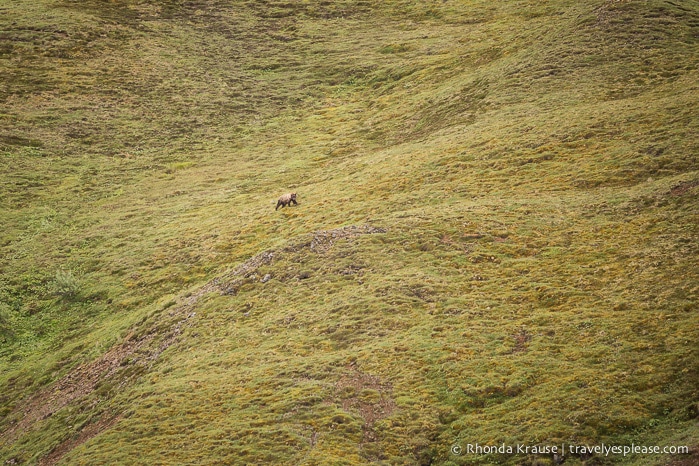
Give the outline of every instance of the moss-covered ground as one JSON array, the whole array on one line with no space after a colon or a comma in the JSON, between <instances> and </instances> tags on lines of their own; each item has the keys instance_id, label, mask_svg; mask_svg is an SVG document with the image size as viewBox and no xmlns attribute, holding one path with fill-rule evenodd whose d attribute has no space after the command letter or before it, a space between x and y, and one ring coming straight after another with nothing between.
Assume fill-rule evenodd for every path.
<instances>
[{"instance_id":1,"label":"moss-covered ground","mask_svg":"<svg viewBox=\"0 0 699 466\"><path fill-rule=\"evenodd\" d=\"M699 200L699 4L694 1L636 0L467 1L351 0L325 1L19 0L0 3L0 459L4 464L403 464L407 465L554 464L553 455L454 454L451 446L518 444L689 445L691 455L565 455L565 464L691 465L699 461ZM274 211L278 195L296 191L300 205Z\"/></svg>"}]
</instances>

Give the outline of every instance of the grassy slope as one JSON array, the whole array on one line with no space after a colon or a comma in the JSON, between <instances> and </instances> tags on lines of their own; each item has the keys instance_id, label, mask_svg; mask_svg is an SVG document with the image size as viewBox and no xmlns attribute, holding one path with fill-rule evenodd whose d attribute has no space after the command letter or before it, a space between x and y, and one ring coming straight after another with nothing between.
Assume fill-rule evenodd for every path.
<instances>
[{"instance_id":1,"label":"grassy slope","mask_svg":"<svg viewBox=\"0 0 699 466\"><path fill-rule=\"evenodd\" d=\"M452 443L579 442L697 444L697 294L697 46L699 10L695 3L641 2L237 2L14 2L1 8L1 200L0 365L1 459L34 462L99 419L119 416L115 425L64 455L65 464L98 464L103 462L287 464L366 463L441 464L524 460L448 455ZM28 397L135 334L164 341L184 308L189 315L173 343L146 364L129 360L91 391L17 434L7 435ZM196 292L202 284L264 250L276 251L273 262L264 264L232 294ZM305 246L312 231L369 223L387 232L338 240L327 249ZM77 297L55 296L55 276L68 269L81 281ZM274 197L290 188L299 191L300 207L273 212ZM635 458L627 461L667 462L667 457ZM199 298L186 308L187 295Z\"/></svg>"}]
</instances>

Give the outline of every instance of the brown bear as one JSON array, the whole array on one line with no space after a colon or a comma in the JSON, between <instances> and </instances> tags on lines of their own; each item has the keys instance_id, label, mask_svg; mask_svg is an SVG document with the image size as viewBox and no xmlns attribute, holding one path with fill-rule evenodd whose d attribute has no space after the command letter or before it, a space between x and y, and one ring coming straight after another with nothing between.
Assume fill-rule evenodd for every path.
<instances>
[{"instance_id":1,"label":"brown bear","mask_svg":"<svg viewBox=\"0 0 699 466\"><path fill-rule=\"evenodd\" d=\"M295 193L289 193L282 195L278 200L277 205L275 209L275 211L281 206L282 208L287 206L291 206L292 201L294 205L298 205L298 204L296 200L297 194Z\"/></svg>"}]
</instances>

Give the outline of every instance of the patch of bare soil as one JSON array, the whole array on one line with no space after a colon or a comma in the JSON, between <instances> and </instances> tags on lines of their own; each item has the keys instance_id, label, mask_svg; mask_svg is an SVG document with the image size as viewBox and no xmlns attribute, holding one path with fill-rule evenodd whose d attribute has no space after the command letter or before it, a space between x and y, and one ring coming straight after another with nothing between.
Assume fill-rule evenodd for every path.
<instances>
[{"instance_id":1,"label":"patch of bare soil","mask_svg":"<svg viewBox=\"0 0 699 466\"><path fill-rule=\"evenodd\" d=\"M527 351L528 343L532 338L531 334L526 331L525 329L521 329L518 333L513 336L515 344L514 348L512 349L512 353L525 352Z\"/></svg>"},{"instance_id":2,"label":"patch of bare soil","mask_svg":"<svg viewBox=\"0 0 699 466\"><path fill-rule=\"evenodd\" d=\"M70 403L88 396L104 382L109 380L117 389L122 389L145 370L150 367L162 352L178 340L185 324L190 325L195 313L187 311L195 301L188 301L169 312L170 320L163 316L162 321L156 321L148 332L139 337L130 334L124 342L114 346L102 356L94 361L80 365L57 381L33 394L19 404L10 417L19 419L8 427L0 436L5 446L14 442L37 423L49 417Z\"/></svg>"},{"instance_id":3,"label":"patch of bare soil","mask_svg":"<svg viewBox=\"0 0 699 466\"><path fill-rule=\"evenodd\" d=\"M2 435L6 444L12 443L38 421L48 418L57 411L76 399L84 397L93 391L101 381L112 376L121 366L123 360L134 353L136 349L145 344L151 339L152 335L148 335L137 341L129 340L113 347L105 354L95 361L78 366L56 382L36 393L20 404L18 409L21 414L21 419L16 423L10 426Z\"/></svg>"},{"instance_id":4,"label":"patch of bare soil","mask_svg":"<svg viewBox=\"0 0 699 466\"><path fill-rule=\"evenodd\" d=\"M363 442L373 442L377 440L373 427L376 421L390 416L397 408L395 403L390 394L392 388L390 384L383 381L378 377L364 373L355 368L352 369L338 381L335 386L336 395L340 398L343 410L352 413L357 413L364 419L363 432Z\"/></svg>"},{"instance_id":5,"label":"patch of bare soil","mask_svg":"<svg viewBox=\"0 0 699 466\"><path fill-rule=\"evenodd\" d=\"M686 181L682 182L675 186L670 190L670 195L675 196L680 196L684 194L693 188L699 185L699 180L695 180L691 181Z\"/></svg>"},{"instance_id":6,"label":"patch of bare soil","mask_svg":"<svg viewBox=\"0 0 699 466\"><path fill-rule=\"evenodd\" d=\"M80 431L78 435L66 440L53 450L45 457L39 461L38 466L52 466L58 463L63 456L76 447L82 444L106 430L107 430L117 423L122 418L119 416L114 417L105 415L97 422L87 425Z\"/></svg>"}]
</instances>

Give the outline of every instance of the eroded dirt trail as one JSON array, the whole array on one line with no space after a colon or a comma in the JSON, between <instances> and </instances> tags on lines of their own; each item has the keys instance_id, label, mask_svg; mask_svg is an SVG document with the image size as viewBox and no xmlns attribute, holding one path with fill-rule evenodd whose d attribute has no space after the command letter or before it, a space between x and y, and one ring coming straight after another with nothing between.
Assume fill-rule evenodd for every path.
<instances>
[{"instance_id":1,"label":"eroded dirt trail","mask_svg":"<svg viewBox=\"0 0 699 466\"><path fill-rule=\"evenodd\" d=\"M10 416L20 419L0 434L3 445L11 445L41 422L73 402L77 403L86 398L107 381L122 390L147 371L164 351L178 341L185 326L193 325L196 315L194 309L201 298L209 293L234 294L242 284L257 281L256 271L286 252L296 252L306 249L311 253L322 254L328 251L336 241L348 239L366 234L385 233L385 229L367 225L359 226L355 225L331 230L318 231L282 249L265 251L256 255L220 276L213 279L188 296L181 299L178 304L168 311L163 311L150 323L147 332L136 329L122 342L115 345L102 356L94 361L79 365L60 379L27 398ZM41 465L53 465L74 448L117 424L120 415L104 413L99 421L85 426L77 437L67 439L41 460ZM352 406L361 410L362 406Z\"/></svg>"}]
</instances>

